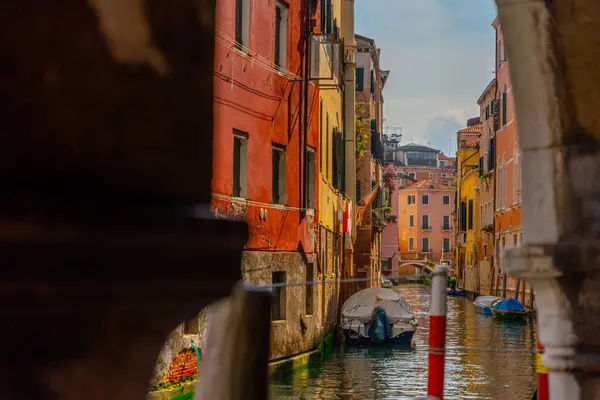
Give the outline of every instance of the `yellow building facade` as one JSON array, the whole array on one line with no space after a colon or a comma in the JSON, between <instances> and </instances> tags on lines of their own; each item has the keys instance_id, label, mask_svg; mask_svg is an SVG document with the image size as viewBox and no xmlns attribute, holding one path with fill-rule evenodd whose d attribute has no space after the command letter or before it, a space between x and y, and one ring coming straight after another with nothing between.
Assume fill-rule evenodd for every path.
<instances>
[{"instance_id":1,"label":"yellow building facade","mask_svg":"<svg viewBox=\"0 0 600 400\"><path fill-rule=\"evenodd\" d=\"M458 132L457 171L457 178L456 183L457 191L456 212L457 220L455 225L457 230L455 255L456 269L456 275L459 287L470 292L479 293L479 244L481 227L479 212L480 207L478 194L480 189L480 168L479 135L480 129L478 125L466 128Z\"/></svg>"}]
</instances>

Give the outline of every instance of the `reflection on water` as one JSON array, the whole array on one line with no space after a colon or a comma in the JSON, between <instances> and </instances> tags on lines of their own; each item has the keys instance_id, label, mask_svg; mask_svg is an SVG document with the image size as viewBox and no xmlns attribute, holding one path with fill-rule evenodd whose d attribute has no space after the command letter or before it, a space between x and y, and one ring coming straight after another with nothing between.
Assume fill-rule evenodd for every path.
<instances>
[{"instance_id":1,"label":"reflection on water","mask_svg":"<svg viewBox=\"0 0 600 400\"><path fill-rule=\"evenodd\" d=\"M445 394L445 399L478 399L529 400L535 389L535 328L533 321L500 321L476 313L472 301L462 297L448 297L448 319ZM426 397L427 375L427 358L429 287L418 285L400 286L399 291L411 306L420 325L413 341L412 349L370 348L341 348L322 365L297 374L284 380L273 381L272 388L272 399L413 399Z\"/></svg>"}]
</instances>

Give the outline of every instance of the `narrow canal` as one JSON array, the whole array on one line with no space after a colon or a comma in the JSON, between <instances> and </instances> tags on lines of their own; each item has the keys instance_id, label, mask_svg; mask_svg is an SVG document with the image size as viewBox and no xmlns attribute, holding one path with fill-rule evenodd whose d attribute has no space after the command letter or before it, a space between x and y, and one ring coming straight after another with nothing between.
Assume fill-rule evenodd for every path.
<instances>
[{"instance_id":1,"label":"narrow canal","mask_svg":"<svg viewBox=\"0 0 600 400\"><path fill-rule=\"evenodd\" d=\"M478 399L529 400L536 387L535 362L535 321L500 321L476 313L472 301L463 297L448 297L448 314L445 399ZM366 349L342 347L322 364L283 380L273 381L272 388L272 399L411 399L426 398L427 372L428 313L430 298L429 287L421 285L405 285L396 288L411 306L414 313L420 324L411 349Z\"/></svg>"}]
</instances>

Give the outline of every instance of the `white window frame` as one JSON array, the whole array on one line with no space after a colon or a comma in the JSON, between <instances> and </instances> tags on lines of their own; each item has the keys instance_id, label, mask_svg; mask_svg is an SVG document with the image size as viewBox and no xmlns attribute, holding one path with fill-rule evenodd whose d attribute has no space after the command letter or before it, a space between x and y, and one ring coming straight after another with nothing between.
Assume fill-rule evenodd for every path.
<instances>
[{"instance_id":1,"label":"white window frame","mask_svg":"<svg viewBox=\"0 0 600 400\"><path fill-rule=\"evenodd\" d=\"M415 226L414 222L415 222L414 214L411 214L410 213L409 218L408 224L409 228L414 228ZM412 223L411 225L411 221L412 219Z\"/></svg>"},{"instance_id":2,"label":"white window frame","mask_svg":"<svg viewBox=\"0 0 600 400\"><path fill-rule=\"evenodd\" d=\"M446 207L447 207L451 206L451 202L450 195L443 195L442 198L442 205ZM448 204L444 204L444 199L447 198L448 198Z\"/></svg>"},{"instance_id":3,"label":"white window frame","mask_svg":"<svg viewBox=\"0 0 600 400\"><path fill-rule=\"evenodd\" d=\"M407 245L408 249L409 252L413 252L415 251L414 246L414 237L409 237L407 241Z\"/></svg>"},{"instance_id":4,"label":"white window frame","mask_svg":"<svg viewBox=\"0 0 600 400\"><path fill-rule=\"evenodd\" d=\"M431 246L431 242L429 237L422 237L421 240L421 253L431 253L432 251ZM424 251L425 248L424 243L425 239L427 242L427 251Z\"/></svg>"},{"instance_id":5,"label":"white window frame","mask_svg":"<svg viewBox=\"0 0 600 400\"><path fill-rule=\"evenodd\" d=\"M443 215L442 218L442 230L446 231L450 231L451 229L451 219L449 215ZM447 218L448 218L448 229L444 229L444 219Z\"/></svg>"},{"instance_id":6,"label":"white window frame","mask_svg":"<svg viewBox=\"0 0 600 400\"><path fill-rule=\"evenodd\" d=\"M422 214L421 217L421 226L420 226L422 230L431 230L431 219L429 214ZM426 228L423 227L423 221L424 217L427 217L428 227Z\"/></svg>"},{"instance_id":7,"label":"white window frame","mask_svg":"<svg viewBox=\"0 0 600 400\"><path fill-rule=\"evenodd\" d=\"M277 202L273 197L275 196L274 192L275 188L271 187L272 193L272 203L278 205L285 205L286 203L286 147L273 142L272 147L271 155L274 151L279 153L278 175L278 187L279 191L276 196L277 196Z\"/></svg>"},{"instance_id":8,"label":"white window frame","mask_svg":"<svg viewBox=\"0 0 600 400\"><path fill-rule=\"evenodd\" d=\"M506 209L507 199L507 184L506 180L507 176L506 172L507 168L506 159L506 155L507 154L503 153L502 162L502 189L501 187L502 195L502 209Z\"/></svg>"},{"instance_id":9,"label":"white window frame","mask_svg":"<svg viewBox=\"0 0 600 400\"><path fill-rule=\"evenodd\" d=\"M280 9L281 17L280 32L279 55L280 60L275 59L275 51L274 54L274 61L276 65L283 69L287 69L288 42L288 18L289 6L284 2L280 0L275 0L275 19L277 9Z\"/></svg>"},{"instance_id":10,"label":"white window frame","mask_svg":"<svg viewBox=\"0 0 600 400\"><path fill-rule=\"evenodd\" d=\"M421 197L421 204L424 205L429 205L429 195L427 194L422 194ZM426 203L423 201L426 197L427 201Z\"/></svg>"},{"instance_id":11,"label":"white window frame","mask_svg":"<svg viewBox=\"0 0 600 400\"><path fill-rule=\"evenodd\" d=\"M451 253L451 241L450 237L443 237L442 240L442 254L447 254ZM448 243L448 251L445 251L445 247L444 245L447 239Z\"/></svg>"},{"instance_id":12,"label":"white window frame","mask_svg":"<svg viewBox=\"0 0 600 400\"><path fill-rule=\"evenodd\" d=\"M241 2L242 12L242 43L238 43L246 49L240 49L244 51L250 48L250 22L251 6L250 4L251 0L235 0ZM237 23L236 19L238 15L235 15L236 11L237 3L234 7L234 30ZM234 37L235 39L235 32Z\"/></svg>"},{"instance_id":13,"label":"white window frame","mask_svg":"<svg viewBox=\"0 0 600 400\"><path fill-rule=\"evenodd\" d=\"M514 147L513 164L513 202L512 204L514 205L518 203L518 198L517 194L518 186L518 169L519 165L518 154L518 146L516 142Z\"/></svg>"}]
</instances>

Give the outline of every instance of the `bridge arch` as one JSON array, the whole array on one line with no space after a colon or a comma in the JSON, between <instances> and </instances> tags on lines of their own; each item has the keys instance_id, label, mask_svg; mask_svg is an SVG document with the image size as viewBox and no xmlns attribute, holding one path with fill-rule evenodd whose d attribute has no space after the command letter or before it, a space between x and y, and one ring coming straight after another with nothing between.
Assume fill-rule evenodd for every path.
<instances>
[{"instance_id":1,"label":"bridge arch","mask_svg":"<svg viewBox=\"0 0 600 400\"><path fill-rule=\"evenodd\" d=\"M434 268L430 266L425 262L419 261L404 261L399 264L397 272L400 277L404 277L409 278L413 277L416 278L421 278L426 275L430 275Z\"/></svg>"}]
</instances>

